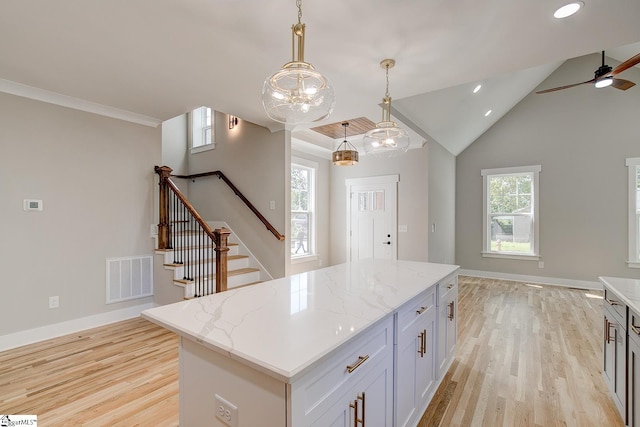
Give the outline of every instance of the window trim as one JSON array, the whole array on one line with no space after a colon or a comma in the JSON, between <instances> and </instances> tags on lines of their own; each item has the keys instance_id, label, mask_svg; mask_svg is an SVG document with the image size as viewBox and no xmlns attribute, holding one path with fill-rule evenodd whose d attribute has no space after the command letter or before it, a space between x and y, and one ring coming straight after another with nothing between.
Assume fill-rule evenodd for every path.
<instances>
[{"instance_id":1,"label":"window trim","mask_svg":"<svg viewBox=\"0 0 640 427\"><path fill-rule=\"evenodd\" d=\"M482 231L483 235L481 252L483 257L535 261L540 259L539 242L539 175L541 171L541 165L529 165L531 166L509 167L504 168L482 169L481 174L483 181L483 220ZM488 186L490 176L511 175L516 175L519 174L533 174L532 187L533 219L533 254L525 254L505 252L490 251L490 228L488 223L489 215L488 209L490 196Z\"/></svg>"},{"instance_id":2,"label":"window trim","mask_svg":"<svg viewBox=\"0 0 640 427\"><path fill-rule=\"evenodd\" d=\"M211 109L211 142L207 144L203 144L194 146L194 142L199 141L203 141L205 138L205 129L209 128L209 126L202 126L203 119L202 118L203 114L201 110L204 108L210 108L210 107L203 106L193 110L188 113L188 141L190 153L194 154L215 149L216 144L215 139L215 111Z\"/></svg>"},{"instance_id":3,"label":"window trim","mask_svg":"<svg viewBox=\"0 0 640 427\"><path fill-rule=\"evenodd\" d=\"M628 168L628 243L627 266L630 268L640 268L640 260L635 256L640 250L640 239L638 239L638 224L636 215L637 197L637 189L636 176L638 167L640 167L640 157L634 158L627 158L625 163Z\"/></svg>"},{"instance_id":4,"label":"window trim","mask_svg":"<svg viewBox=\"0 0 640 427\"><path fill-rule=\"evenodd\" d=\"M302 158L292 156L291 161L291 167L296 166L312 170L310 177L309 189L310 194L309 207L309 223L308 248L308 254L304 255L295 255L290 253L290 260L292 264L294 264L313 261L318 259L317 247L316 242L317 238L316 209L317 187L317 176L319 168L319 164L316 162ZM291 219L292 211L290 206L289 210Z\"/></svg>"}]
</instances>

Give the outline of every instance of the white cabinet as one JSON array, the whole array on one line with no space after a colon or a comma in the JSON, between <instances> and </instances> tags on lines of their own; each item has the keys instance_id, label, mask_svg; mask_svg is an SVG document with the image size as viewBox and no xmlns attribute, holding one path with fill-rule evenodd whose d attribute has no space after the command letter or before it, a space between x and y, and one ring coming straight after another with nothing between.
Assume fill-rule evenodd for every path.
<instances>
[{"instance_id":1,"label":"white cabinet","mask_svg":"<svg viewBox=\"0 0 640 427\"><path fill-rule=\"evenodd\" d=\"M432 287L408 303L398 311L396 327L396 421L395 425L399 427L416 425L427 406L435 387L435 379L436 309L435 299L436 289Z\"/></svg>"},{"instance_id":2,"label":"white cabinet","mask_svg":"<svg viewBox=\"0 0 640 427\"><path fill-rule=\"evenodd\" d=\"M457 309L458 285L457 276L453 275L448 277L440 282L438 286L438 341L437 374L438 378L442 378L450 366L453 361L457 340Z\"/></svg>"},{"instance_id":3,"label":"white cabinet","mask_svg":"<svg viewBox=\"0 0 640 427\"><path fill-rule=\"evenodd\" d=\"M342 348L338 349L314 369L292 384L291 402L293 426L355 426L355 418L365 419L368 427L393 425L393 315L389 315L382 321Z\"/></svg>"},{"instance_id":4,"label":"white cabinet","mask_svg":"<svg viewBox=\"0 0 640 427\"><path fill-rule=\"evenodd\" d=\"M380 364L351 387L342 395L340 399L325 411L309 425L313 427L364 427L384 427L391 426L393 402L393 396L391 387L393 375L391 359Z\"/></svg>"},{"instance_id":5,"label":"white cabinet","mask_svg":"<svg viewBox=\"0 0 640 427\"><path fill-rule=\"evenodd\" d=\"M640 427L640 315L629 309L628 342L627 377L628 394L627 397L627 425L631 427Z\"/></svg>"},{"instance_id":6,"label":"white cabinet","mask_svg":"<svg viewBox=\"0 0 640 427\"><path fill-rule=\"evenodd\" d=\"M626 368L627 348L626 344L627 340L626 321L626 305L623 304L605 288L605 297L603 305L603 313L604 325L603 338L603 376L612 396L614 402L624 420L626 417Z\"/></svg>"}]
</instances>

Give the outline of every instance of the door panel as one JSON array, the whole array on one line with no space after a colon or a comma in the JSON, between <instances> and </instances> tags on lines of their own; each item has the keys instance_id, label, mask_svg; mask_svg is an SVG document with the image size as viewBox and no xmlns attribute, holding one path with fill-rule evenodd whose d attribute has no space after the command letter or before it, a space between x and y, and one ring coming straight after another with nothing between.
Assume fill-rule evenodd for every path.
<instances>
[{"instance_id":1,"label":"door panel","mask_svg":"<svg viewBox=\"0 0 640 427\"><path fill-rule=\"evenodd\" d=\"M397 225L397 176L392 176L377 182L375 178L366 178L349 180L347 191L349 199L348 203L349 209L347 221L349 233L349 260L374 259L397 259L397 243L396 239Z\"/></svg>"}]
</instances>

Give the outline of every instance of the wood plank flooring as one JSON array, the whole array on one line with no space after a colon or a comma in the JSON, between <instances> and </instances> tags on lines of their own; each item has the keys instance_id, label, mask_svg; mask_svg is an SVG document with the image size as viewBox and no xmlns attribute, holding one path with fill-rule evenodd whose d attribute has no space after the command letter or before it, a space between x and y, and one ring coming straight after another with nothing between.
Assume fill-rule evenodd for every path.
<instances>
[{"instance_id":1,"label":"wood plank flooring","mask_svg":"<svg viewBox=\"0 0 640 427\"><path fill-rule=\"evenodd\" d=\"M447 426L624 426L623 422L609 395L602 376L602 292L466 277L460 277L458 332L458 343L455 360L438 392L421 420L419 427L442 425Z\"/></svg>"},{"instance_id":2,"label":"wood plank flooring","mask_svg":"<svg viewBox=\"0 0 640 427\"><path fill-rule=\"evenodd\" d=\"M601 375L602 299L586 297L586 291L548 286L539 287L516 282L460 277L458 346L454 363L418 426L623 426L622 422L609 395ZM37 414L40 426L178 426L178 340L174 334L141 319L134 319L0 353L0 414Z\"/></svg>"}]
</instances>

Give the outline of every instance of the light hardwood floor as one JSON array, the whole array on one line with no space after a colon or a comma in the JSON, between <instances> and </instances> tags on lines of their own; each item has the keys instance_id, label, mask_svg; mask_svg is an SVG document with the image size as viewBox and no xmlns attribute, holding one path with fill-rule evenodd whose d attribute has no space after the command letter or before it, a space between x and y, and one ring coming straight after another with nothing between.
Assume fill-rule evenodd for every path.
<instances>
[{"instance_id":1,"label":"light hardwood floor","mask_svg":"<svg viewBox=\"0 0 640 427\"><path fill-rule=\"evenodd\" d=\"M515 282L461 277L459 297L459 335L456 358L436 396L421 421L419 426L623 426L622 422L609 396L601 375L602 343L602 299L587 297L585 291L549 286L538 287ZM174 334L141 319L135 319L0 353L0 414L37 414L40 426L178 426L178 341Z\"/></svg>"}]
</instances>

